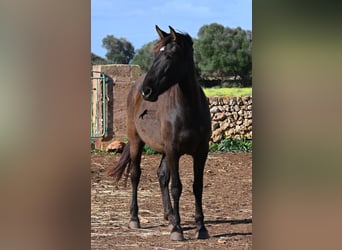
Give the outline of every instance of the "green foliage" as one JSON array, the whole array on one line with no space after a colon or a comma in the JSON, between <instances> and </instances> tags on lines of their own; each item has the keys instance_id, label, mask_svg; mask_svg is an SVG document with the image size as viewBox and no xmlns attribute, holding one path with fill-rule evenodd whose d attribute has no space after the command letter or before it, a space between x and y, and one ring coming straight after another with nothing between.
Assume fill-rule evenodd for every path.
<instances>
[{"instance_id":1,"label":"green foliage","mask_svg":"<svg viewBox=\"0 0 342 250\"><path fill-rule=\"evenodd\" d=\"M252 96L252 88L219 88L214 87L210 88L203 88L205 95L209 97L210 96Z\"/></svg>"},{"instance_id":2,"label":"green foliage","mask_svg":"<svg viewBox=\"0 0 342 250\"><path fill-rule=\"evenodd\" d=\"M212 152L218 152L216 151L225 152L252 152L252 140L247 139L243 138L239 140L235 139L230 139L226 138L220 141L221 142L211 144L209 148L209 151Z\"/></svg>"},{"instance_id":3,"label":"green foliage","mask_svg":"<svg viewBox=\"0 0 342 250\"><path fill-rule=\"evenodd\" d=\"M158 152L151 148L149 145L145 144L143 150L143 154L149 155L158 154Z\"/></svg>"},{"instance_id":4,"label":"green foliage","mask_svg":"<svg viewBox=\"0 0 342 250\"><path fill-rule=\"evenodd\" d=\"M152 50L154 45L157 41L158 40L154 40L154 41L148 43L142 46L142 48L138 50L137 51L132 61L133 64L135 64L139 65L142 71L142 72L146 73L152 64L154 55Z\"/></svg>"},{"instance_id":5,"label":"green foliage","mask_svg":"<svg viewBox=\"0 0 342 250\"><path fill-rule=\"evenodd\" d=\"M91 65L103 65L108 64L107 60L93 53L91 53Z\"/></svg>"},{"instance_id":6,"label":"green foliage","mask_svg":"<svg viewBox=\"0 0 342 250\"><path fill-rule=\"evenodd\" d=\"M126 64L130 63L134 55L134 48L132 44L124 38L117 38L112 35L107 35L102 41L102 45L107 51L106 56L108 63Z\"/></svg>"},{"instance_id":7,"label":"green foliage","mask_svg":"<svg viewBox=\"0 0 342 250\"><path fill-rule=\"evenodd\" d=\"M92 149L91 152L91 154L100 155L115 155L118 153L114 152L108 152L104 150L94 149Z\"/></svg>"},{"instance_id":8,"label":"green foliage","mask_svg":"<svg viewBox=\"0 0 342 250\"><path fill-rule=\"evenodd\" d=\"M195 40L194 45L194 52L196 68L200 72L200 77L204 78L213 77L222 79L227 78L234 77L234 79L240 78L243 86L251 84L252 71L251 40L251 31L247 31L243 30L239 27L234 29L215 23L209 25L205 25L201 27L198 33L198 39Z\"/></svg>"}]
</instances>

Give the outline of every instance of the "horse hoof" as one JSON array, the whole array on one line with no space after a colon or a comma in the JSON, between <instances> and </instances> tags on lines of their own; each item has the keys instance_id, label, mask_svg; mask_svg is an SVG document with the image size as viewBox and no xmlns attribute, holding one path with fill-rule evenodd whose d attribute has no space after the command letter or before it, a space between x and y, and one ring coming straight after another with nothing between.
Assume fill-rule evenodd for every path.
<instances>
[{"instance_id":1,"label":"horse hoof","mask_svg":"<svg viewBox=\"0 0 342 250\"><path fill-rule=\"evenodd\" d=\"M176 232L171 232L170 239L174 241L183 241L184 239L183 234L180 232L174 231Z\"/></svg>"},{"instance_id":2,"label":"horse hoof","mask_svg":"<svg viewBox=\"0 0 342 250\"><path fill-rule=\"evenodd\" d=\"M205 229L201 230L200 230L196 232L196 238L199 239L208 239L210 237L208 231Z\"/></svg>"},{"instance_id":3,"label":"horse hoof","mask_svg":"<svg viewBox=\"0 0 342 250\"><path fill-rule=\"evenodd\" d=\"M129 228L132 229L137 229L141 228L140 223L141 222L135 221L130 221L129 224Z\"/></svg>"}]
</instances>

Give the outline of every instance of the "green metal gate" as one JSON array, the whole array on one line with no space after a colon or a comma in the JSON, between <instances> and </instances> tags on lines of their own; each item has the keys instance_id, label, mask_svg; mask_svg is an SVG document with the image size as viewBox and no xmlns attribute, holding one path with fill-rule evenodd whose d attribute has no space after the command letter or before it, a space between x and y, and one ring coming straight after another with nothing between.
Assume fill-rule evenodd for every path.
<instances>
[{"instance_id":1,"label":"green metal gate","mask_svg":"<svg viewBox=\"0 0 342 250\"><path fill-rule=\"evenodd\" d=\"M91 130L91 138L99 138L104 136L107 131L107 123L106 119L107 115L106 105L107 95L107 87L106 85L107 81L107 77L103 72L91 70L91 75Z\"/></svg>"}]
</instances>

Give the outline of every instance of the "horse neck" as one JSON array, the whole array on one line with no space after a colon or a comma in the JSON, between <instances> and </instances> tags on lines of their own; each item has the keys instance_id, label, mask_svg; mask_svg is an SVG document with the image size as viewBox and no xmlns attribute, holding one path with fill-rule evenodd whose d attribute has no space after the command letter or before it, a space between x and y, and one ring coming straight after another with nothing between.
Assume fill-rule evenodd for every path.
<instances>
[{"instance_id":1,"label":"horse neck","mask_svg":"<svg viewBox=\"0 0 342 250\"><path fill-rule=\"evenodd\" d=\"M182 98L185 98L185 105L191 105L189 107L195 111L199 110L200 108L200 87L197 82L197 80L195 76L195 74L191 74L188 78L178 84L180 89L182 93Z\"/></svg>"}]
</instances>

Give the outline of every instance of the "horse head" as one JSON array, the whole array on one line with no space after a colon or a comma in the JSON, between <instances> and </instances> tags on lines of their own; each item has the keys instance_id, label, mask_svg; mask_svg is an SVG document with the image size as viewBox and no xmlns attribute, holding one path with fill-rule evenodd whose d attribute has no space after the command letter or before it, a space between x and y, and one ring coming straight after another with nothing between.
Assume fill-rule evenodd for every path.
<instances>
[{"instance_id":1,"label":"horse head","mask_svg":"<svg viewBox=\"0 0 342 250\"><path fill-rule=\"evenodd\" d=\"M172 86L185 80L188 75L190 67L193 67L193 59L192 38L187 34L178 33L169 25L170 33L164 32L156 24L156 30L160 38L154 47L155 57L151 67L150 68L147 73L140 89L140 93L145 100L155 102L159 96Z\"/></svg>"}]
</instances>

